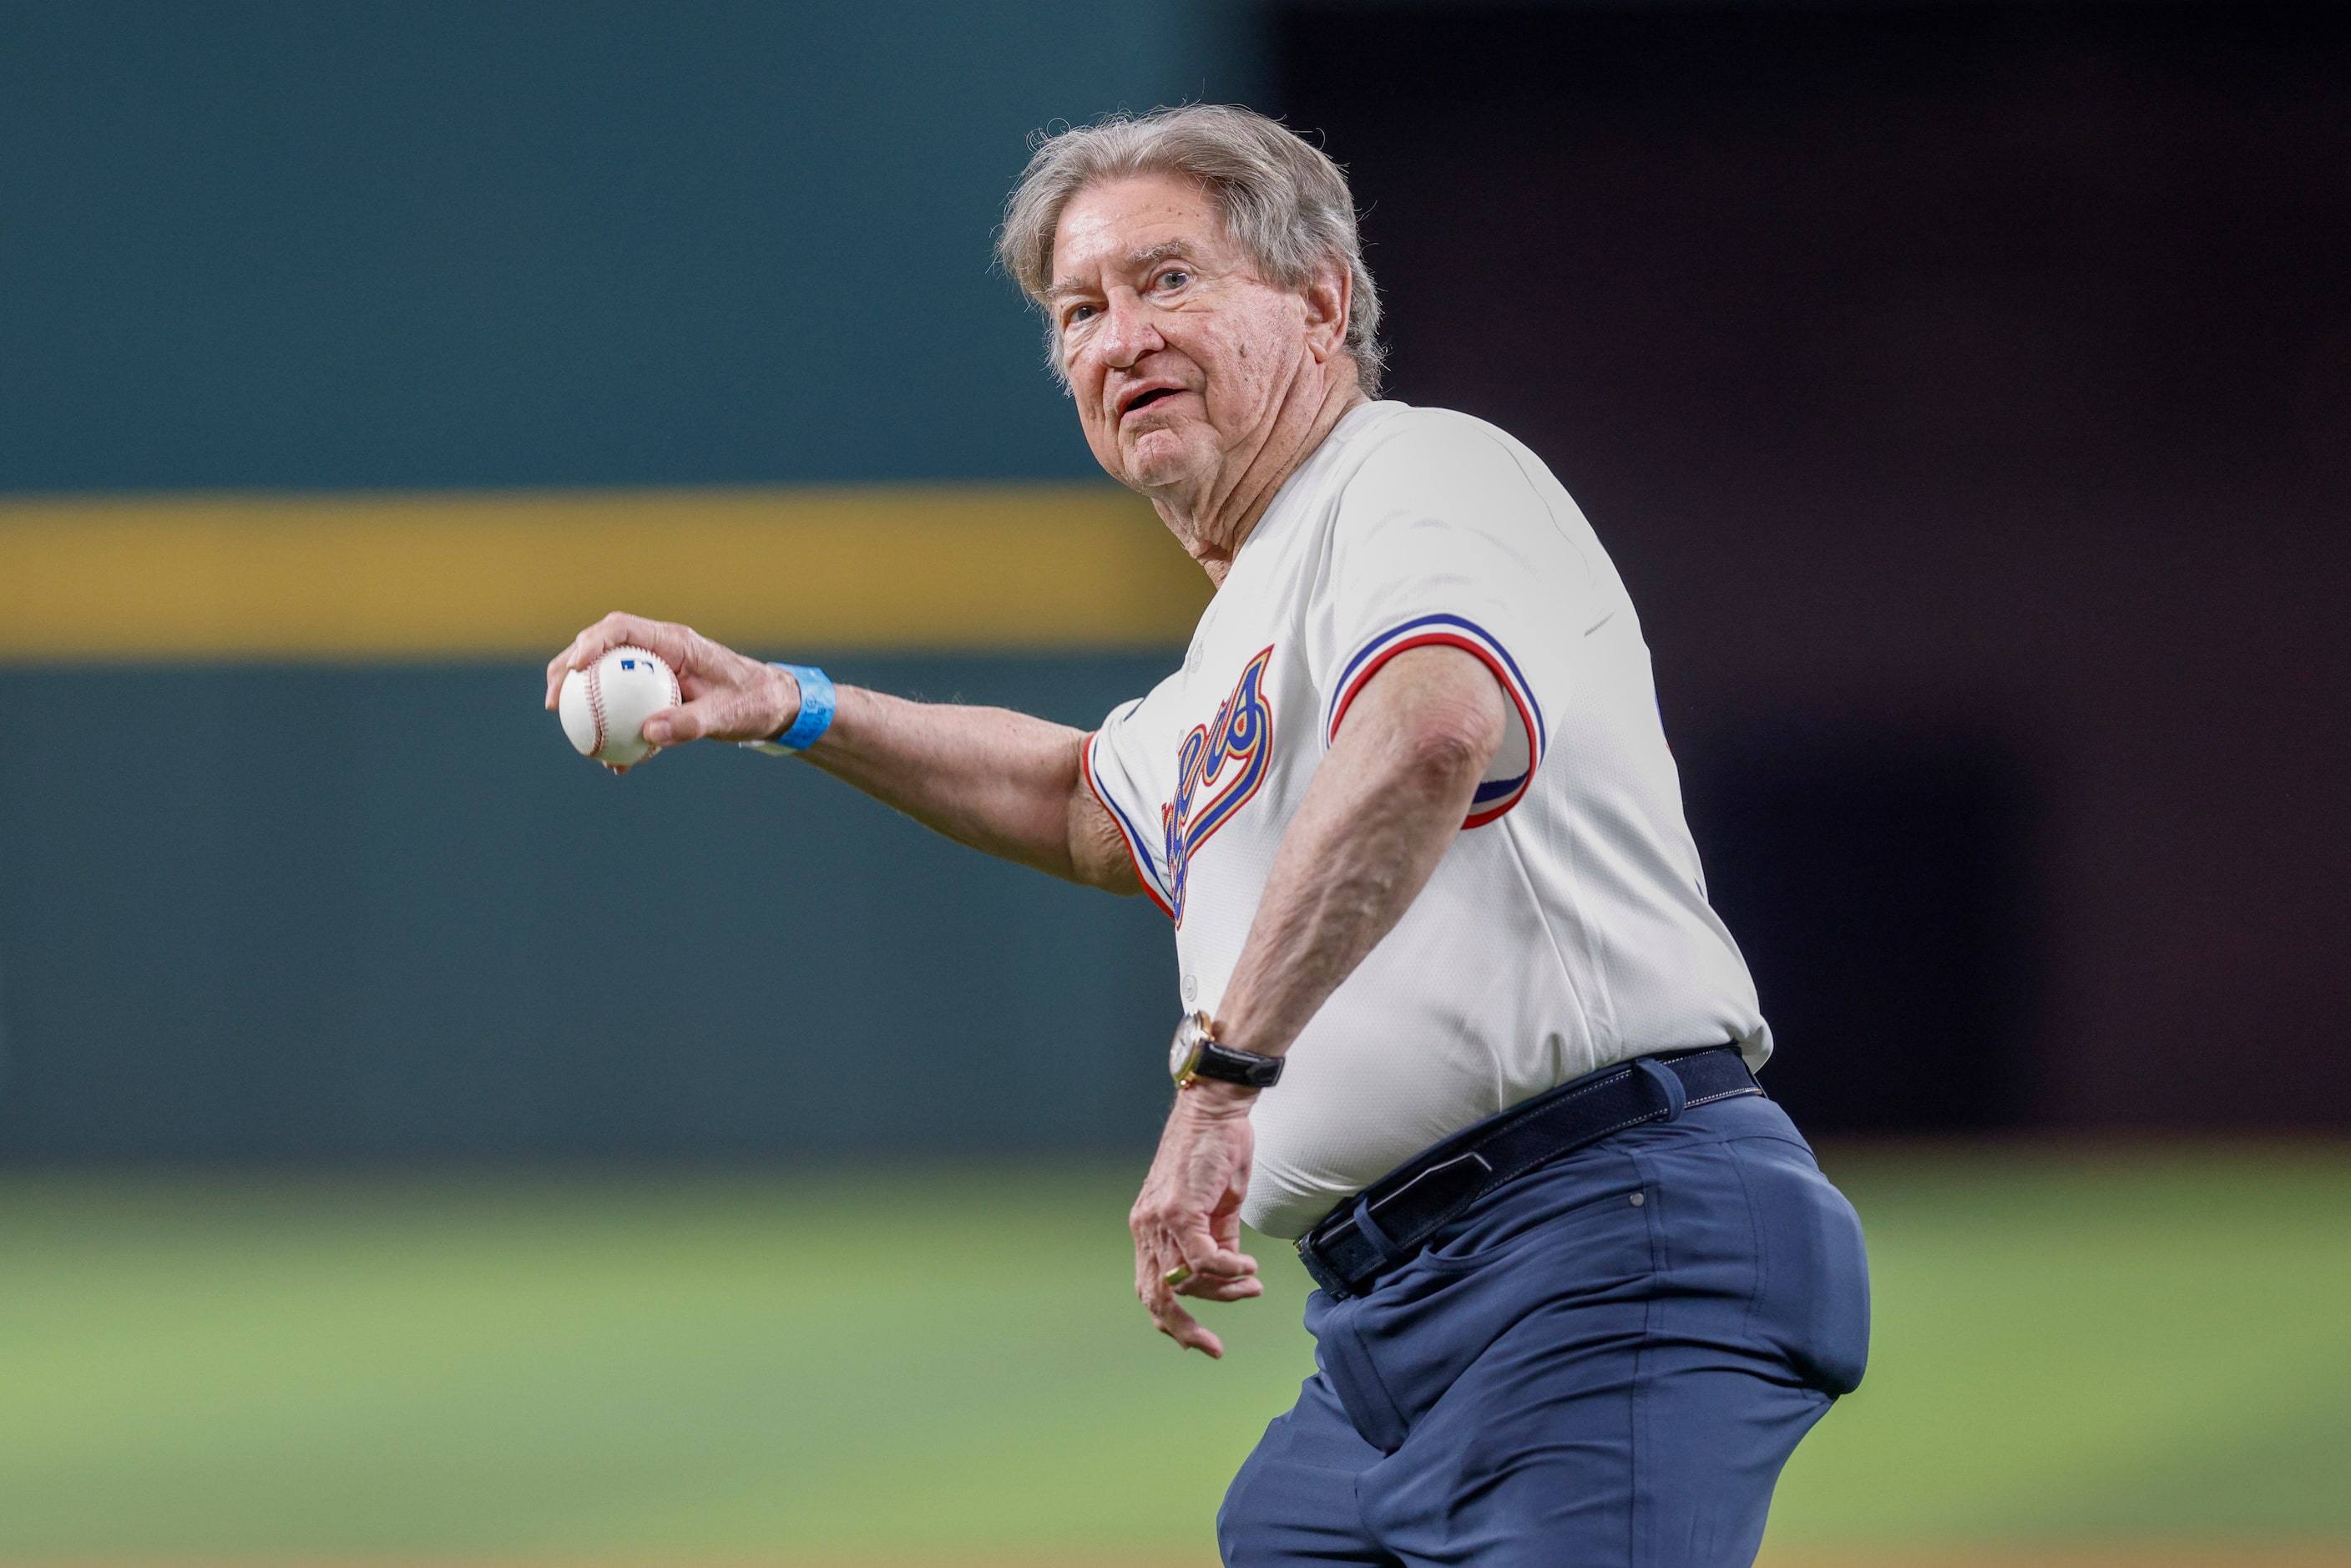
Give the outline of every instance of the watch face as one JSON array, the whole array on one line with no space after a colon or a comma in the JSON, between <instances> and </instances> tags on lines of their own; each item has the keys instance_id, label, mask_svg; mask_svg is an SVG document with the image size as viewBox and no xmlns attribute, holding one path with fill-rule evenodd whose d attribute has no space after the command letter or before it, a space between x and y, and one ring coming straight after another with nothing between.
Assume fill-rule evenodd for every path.
<instances>
[{"instance_id":1,"label":"watch face","mask_svg":"<svg viewBox=\"0 0 2351 1568\"><path fill-rule=\"evenodd\" d=\"M1196 1065L1207 1035L1197 1015L1186 1017L1179 1025L1172 1044L1169 1061L1171 1077L1179 1084L1186 1082Z\"/></svg>"}]
</instances>

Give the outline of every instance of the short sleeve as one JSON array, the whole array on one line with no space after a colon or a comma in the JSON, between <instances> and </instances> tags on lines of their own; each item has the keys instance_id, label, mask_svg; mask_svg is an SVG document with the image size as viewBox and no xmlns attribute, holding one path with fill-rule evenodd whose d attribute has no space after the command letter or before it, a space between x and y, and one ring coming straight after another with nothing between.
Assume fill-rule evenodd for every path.
<instances>
[{"instance_id":1,"label":"short sleeve","mask_svg":"<svg viewBox=\"0 0 2351 1568\"><path fill-rule=\"evenodd\" d=\"M1514 450L1475 420L1444 415L1416 420L1369 457L1350 482L1334 523L1330 584L1332 668L1316 680L1325 697L1324 740L1334 741L1353 699L1389 660L1412 648L1447 644L1472 653L1490 669L1507 699L1511 727L1475 795L1465 828L1493 822L1523 799L1542 762L1548 734L1543 710L1566 678L1562 632L1591 589L1589 570L1552 515L1551 498Z\"/></svg>"},{"instance_id":2,"label":"short sleeve","mask_svg":"<svg viewBox=\"0 0 2351 1568\"><path fill-rule=\"evenodd\" d=\"M1081 768L1089 789L1108 811L1117 827L1144 893L1164 913L1173 916L1173 902L1168 893L1161 852L1144 830L1156 821L1159 793L1151 787L1148 750L1141 744L1144 727L1137 719L1148 699L1135 699L1113 709L1096 731L1086 738L1081 752Z\"/></svg>"}]
</instances>

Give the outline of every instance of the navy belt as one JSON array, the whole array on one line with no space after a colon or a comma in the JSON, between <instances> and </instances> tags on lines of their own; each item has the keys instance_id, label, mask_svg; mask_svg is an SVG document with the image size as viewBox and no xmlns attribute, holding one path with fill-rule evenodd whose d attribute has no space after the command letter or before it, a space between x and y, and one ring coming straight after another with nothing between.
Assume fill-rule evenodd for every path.
<instances>
[{"instance_id":1,"label":"navy belt","mask_svg":"<svg viewBox=\"0 0 2351 1568\"><path fill-rule=\"evenodd\" d=\"M1480 1197L1542 1165L1631 1126L1677 1117L1686 1107L1762 1092L1734 1045L1636 1059L1574 1080L1486 1119L1438 1143L1365 1188L1353 1201L1333 1211L1296 1244L1301 1259L1315 1282L1340 1301L1366 1292L1379 1277L1416 1255L1440 1229Z\"/></svg>"}]
</instances>

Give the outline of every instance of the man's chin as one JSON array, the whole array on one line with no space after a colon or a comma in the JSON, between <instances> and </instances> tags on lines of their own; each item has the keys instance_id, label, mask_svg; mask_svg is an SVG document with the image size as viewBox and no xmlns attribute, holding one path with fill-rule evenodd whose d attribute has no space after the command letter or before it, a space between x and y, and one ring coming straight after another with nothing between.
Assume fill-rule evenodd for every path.
<instances>
[{"instance_id":1,"label":"man's chin","mask_svg":"<svg viewBox=\"0 0 2351 1568\"><path fill-rule=\"evenodd\" d=\"M1211 444L1188 440L1180 429L1165 428L1146 431L1126 442L1123 455L1128 484L1138 489L1155 490L1179 486L1196 476L1204 465L1213 464L1215 455Z\"/></svg>"}]
</instances>

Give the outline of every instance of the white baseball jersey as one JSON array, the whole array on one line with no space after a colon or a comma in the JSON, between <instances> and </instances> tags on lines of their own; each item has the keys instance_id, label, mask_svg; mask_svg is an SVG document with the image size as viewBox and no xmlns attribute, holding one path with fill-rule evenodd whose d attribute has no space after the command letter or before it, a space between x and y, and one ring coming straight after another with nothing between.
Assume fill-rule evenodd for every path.
<instances>
[{"instance_id":1,"label":"white baseball jersey","mask_svg":"<svg viewBox=\"0 0 2351 1568\"><path fill-rule=\"evenodd\" d=\"M1216 1012L1242 950L1279 846L1354 696L1391 656L1412 647L1449 644L1481 659L1507 694L1511 726L1460 832L1402 920L1326 1002L1290 1049L1284 1078L1253 1107L1258 1158L1243 1216L1269 1235L1298 1237L1337 1203L1445 1135L1566 1081L1642 1053L1736 1040L1757 1066L1771 1048L1744 959L1708 903L1633 604L1582 512L1538 458L1496 427L1456 413L1380 401L1353 410L1279 491L1197 626L1181 671L1110 715L1084 751L1088 781L1118 822L1145 889L1176 923L1184 1006Z\"/></svg>"}]
</instances>

